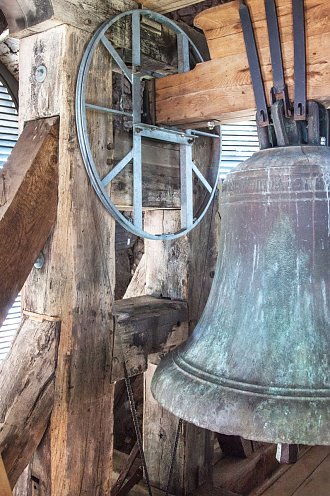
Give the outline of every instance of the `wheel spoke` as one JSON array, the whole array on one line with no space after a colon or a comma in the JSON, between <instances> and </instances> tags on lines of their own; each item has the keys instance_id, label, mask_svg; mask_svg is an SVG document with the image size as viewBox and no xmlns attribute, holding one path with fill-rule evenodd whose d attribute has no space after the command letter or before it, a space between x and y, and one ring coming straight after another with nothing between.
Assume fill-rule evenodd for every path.
<instances>
[{"instance_id":1,"label":"wheel spoke","mask_svg":"<svg viewBox=\"0 0 330 496\"><path fill-rule=\"evenodd\" d=\"M111 170L102 180L102 185L105 187L118 175L133 158L133 152L132 150Z\"/></svg>"},{"instance_id":2,"label":"wheel spoke","mask_svg":"<svg viewBox=\"0 0 330 496\"><path fill-rule=\"evenodd\" d=\"M194 162L192 162L192 168L194 172L198 178L210 194L211 192L212 194L212 187L203 175Z\"/></svg>"},{"instance_id":3,"label":"wheel spoke","mask_svg":"<svg viewBox=\"0 0 330 496\"><path fill-rule=\"evenodd\" d=\"M129 69L112 44L106 37L107 36L102 36L101 40L103 44L115 61L127 78L132 84L133 81L133 77L132 73Z\"/></svg>"},{"instance_id":4,"label":"wheel spoke","mask_svg":"<svg viewBox=\"0 0 330 496\"><path fill-rule=\"evenodd\" d=\"M189 48L189 42L186 36L185 36L180 33L181 34L177 34L177 38L178 60L178 72L181 73L188 72L190 69Z\"/></svg>"},{"instance_id":5,"label":"wheel spoke","mask_svg":"<svg viewBox=\"0 0 330 496\"><path fill-rule=\"evenodd\" d=\"M192 146L180 145L180 166L181 188L181 227L185 229L186 228L190 228L193 224L193 186L192 169L193 165L192 158Z\"/></svg>"},{"instance_id":6,"label":"wheel spoke","mask_svg":"<svg viewBox=\"0 0 330 496\"><path fill-rule=\"evenodd\" d=\"M136 228L142 229L142 165L142 143L141 136L135 134L133 138L134 155L133 160L133 204L134 224Z\"/></svg>"},{"instance_id":7,"label":"wheel spoke","mask_svg":"<svg viewBox=\"0 0 330 496\"><path fill-rule=\"evenodd\" d=\"M91 104L86 102L86 104L85 104L87 109L96 110L102 112L108 113L112 113L118 115L120 115L132 118L134 114L126 112L102 106Z\"/></svg>"},{"instance_id":8,"label":"wheel spoke","mask_svg":"<svg viewBox=\"0 0 330 496\"><path fill-rule=\"evenodd\" d=\"M140 68L141 64L141 31L140 18L140 14L139 10L135 10L132 15L132 61L134 69Z\"/></svg>"}]
</instances>

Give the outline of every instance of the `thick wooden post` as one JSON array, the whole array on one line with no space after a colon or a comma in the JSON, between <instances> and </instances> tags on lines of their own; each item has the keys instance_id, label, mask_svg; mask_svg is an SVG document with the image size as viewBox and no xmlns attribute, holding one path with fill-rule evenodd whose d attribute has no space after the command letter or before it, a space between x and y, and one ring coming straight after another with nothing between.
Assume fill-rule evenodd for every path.
<instances>
[{"instance_id":1,"label":"thick wooden post","mask_svg":"<svg viewBox=\"0 0 330 496\"><path fill-rule=\"evenodd\" d=\"M112 472L113 387L110 383L111 367L112 328L113 322L111 311L113 303L115 262L114 251L114 221L102 206L91 187L83 164L76 135L74 102L77 72L89 35L82 30L63 24L48 30L22 39L20 49L20 108L21 124L27 121L53 115L60 115L59 150L59 177L57 222L52 236L44 249L45 265L40 271L34 268L25 286L23 302L24 310L50 316L59 316L62 322L55 385L55 397L49 432L44 441L50 454L43 461L45 468L40 469L40 457L35 459L39 474L45 473L45 481L39 481L46 496L104 496L110 493ZM112 85L110 61L100 53L91 66L91 78L86 95L96 104L105 105L111 103ZM111 157L112 123L107 114L90 115L92 124L98 131L97 153L102 162ZM47 71L46 80L41 83L35 79L36 67L44 65Z\"/></svg>"},{"instance_id":2,"label":"thick wooden post","mask_svg":"<svg viewBox=\"0 0 330 496\"><path fill-rule=\"evenodd\" d=\"M190 256L193 251L189 241L186 237L172 242L146 241L145 246L146 268L146 293L158 296L187 300L189 308L189 283L188 264ZM153 399L150 389L150 385L159 357L154 356L150 361L148 370L145 374L144 434L144 443L150 478L153 485L160 489L165 490L167 485L173 447L179 419L164 409ZM171 493L177 495L186 495L190 493L209 478L212 464L212 437L209 432L184 422L182 430L180 434L172 481L170 488ZM157 233L175 231L180 224L180 214L175 211L158 211L145 213L145 222L149 231ZM197 318L195 310L193 320ZM191 303L196 304L196 299ZM186 331L188 336L188 327Z\"/></svg>"}]
</instances>

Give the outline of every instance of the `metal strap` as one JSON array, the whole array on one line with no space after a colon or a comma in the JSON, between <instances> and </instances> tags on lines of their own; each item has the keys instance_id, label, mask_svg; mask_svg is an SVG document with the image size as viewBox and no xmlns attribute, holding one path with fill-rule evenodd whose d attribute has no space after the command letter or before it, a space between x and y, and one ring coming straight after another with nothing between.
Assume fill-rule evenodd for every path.
<instances>
[{"instance_id":1,"label":"metal strap","mask_svg":"<svg viewBox=\"0 0 330 496\"><path fill-rule=\"evenodd\" d=\"M305 29L304 6L304 0L292 0L293 20L294 44L294 84L295 88L294 101L294 120L306 120L306 52Z\"/></svg>"},{"instance_id":2,"label":"metal strap","mask_svg":"<svg viewBox=\"0 0 330 496\"><path fill-rule=\"evenodd\" d=\"M248 8L242 0L241 2L239 11L246 49L250 70L253 88L257 109L256 120L259 127L269 126L269 121L268 112L264 88L258 55L250 13Z\"/></svg>"},{"instance_id":3,"label":"metal strap","mask_svg":"<svg viewBox=\"0 0 330 496\"><path fill-rule=\"evenodd\" d=\"M284 106L285 116L290 117L291 113L287 87L285 83L280 36L277 15L275 0L265 0L266 19L267 21L272 68L273 80L273 86L271 91L272 103L276 101L278 96L283 100Z\"/></svg>"}]
</instances>

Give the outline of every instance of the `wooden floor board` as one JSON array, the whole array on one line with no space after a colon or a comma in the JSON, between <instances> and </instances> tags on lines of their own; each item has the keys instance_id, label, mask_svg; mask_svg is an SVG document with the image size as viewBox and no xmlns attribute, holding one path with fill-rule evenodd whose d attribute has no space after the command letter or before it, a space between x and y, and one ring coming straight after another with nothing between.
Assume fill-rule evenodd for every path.
<instances>
[{"instance_id":1,"label":"wooden floor board","mask_svg":"<svg viewBox=\"0 0 330 496\"><path fill-rule=\"evenodd\" d=\"M313 495L322 496L329 496L330 492L330 453L323 461L310 475L303 483L293 494L293 496L309 496Z\"/></svg>"},{"instance_id":2,"label":"wooden floor board","mask_svg":"<svg viewBox=\"0 0 330 496\"><path fill-rule=\"evenodd\" d=\"M323 489L322 494L316 490L312 491L310 487L311 481L315 486L318 482L319 478L316 474L321 474L324 482L326 471L327 470L319 472L326 459L327 461L326 466L330 474L330 447L326 446L315 446L293 466L285 472L281 478L274 482L274 484L263 492L261 496L308 496L314 495L317 496L329 496L330 492L330 475L328 476L329 483ZM307 492L299 492L308 487L309 483L309 488ZM312 477L312 481L308 480Z\"/></svg>"}]
</instances>

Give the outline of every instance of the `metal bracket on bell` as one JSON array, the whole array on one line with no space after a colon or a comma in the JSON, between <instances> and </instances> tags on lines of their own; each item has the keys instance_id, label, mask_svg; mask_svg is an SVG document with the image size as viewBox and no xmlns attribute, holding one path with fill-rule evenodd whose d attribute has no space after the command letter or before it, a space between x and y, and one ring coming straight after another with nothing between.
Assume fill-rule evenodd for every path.
<instances>
[{"instance_id":1,"label":"metal bracket on bell","mask_svg":"<svg viewBox=\"0 0 330 496\"><path fill-rule=\"evenodd\" d=\"M184 72L190 70L190 51L199 62L203 61L200 52L184 31L175 22L164 16L146 9L138 9L122 13L101 25L90 40L82 60L77 80L76 101L76 121L79 144L86 169L94 189L100 200L109 213L127 230L141 237L157 240L176 239L186 234L198 225L211 205L217 189L220 167L220 132L218 127L214 133L191 129L185 130L148 124L143 122L142 81L146 78L156 78L165 75L156 69L152 71L144 67L144 58L141 48L141 26L143 22L148 23L152 22L171 30L177 38L177 72ZM176 232L160 234L149 233L144 229L143 208L143 143L145 139L177 145L180 162L181 229ZM96 159L93 155L89 135L90 131L87 120L87 110L105 113L128 120L132 134L132 149L105 174L99 172ZM108 56L117 73L127 80L131 87L132 103L132 111L102 106L86 100L88 74L96 51L100 47L105 56ZM133 220L128 220L111 199L108 185L130 164L132 165L133 177ZM212 163L208 164L208 173L211 177L205 177L193 159L193 144L200 138L209 138L212 143L213 156ZM111 38L111 28L118 22L117 26L124 26L130 28L123 38L130 40L129 47L131 58L127 61ZM199 206L194 205L194 175L206 193Z\"/></svg>"}]
</instances>

